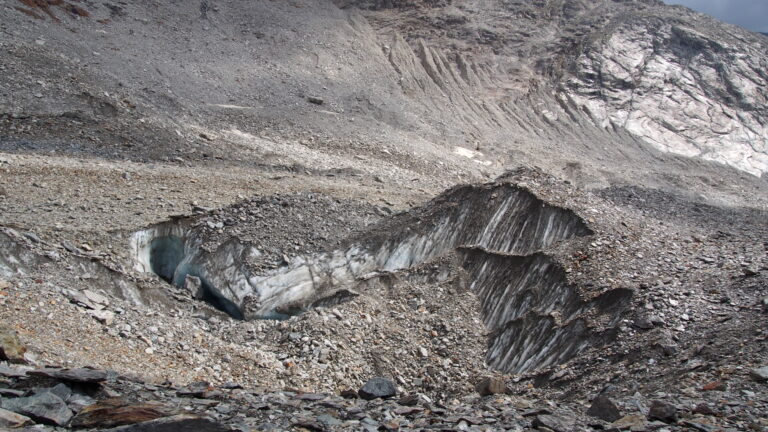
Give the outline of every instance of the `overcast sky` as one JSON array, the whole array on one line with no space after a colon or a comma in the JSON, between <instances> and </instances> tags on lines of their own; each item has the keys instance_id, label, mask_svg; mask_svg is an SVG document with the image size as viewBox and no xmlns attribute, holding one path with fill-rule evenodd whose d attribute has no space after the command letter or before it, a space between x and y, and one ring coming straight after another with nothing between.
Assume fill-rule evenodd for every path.
<instances>
[{"instance_id":1,"label":"overcast sky","mask_svg":"<svg viewBox=\"0 0 768 432\"><path fill-rule=\"evenodd\" d=\"M723 21L739 25L753 31L768 32L768 0L663 0L669 4L679 4L713 16Z\"/></svg>"}]
</instances>

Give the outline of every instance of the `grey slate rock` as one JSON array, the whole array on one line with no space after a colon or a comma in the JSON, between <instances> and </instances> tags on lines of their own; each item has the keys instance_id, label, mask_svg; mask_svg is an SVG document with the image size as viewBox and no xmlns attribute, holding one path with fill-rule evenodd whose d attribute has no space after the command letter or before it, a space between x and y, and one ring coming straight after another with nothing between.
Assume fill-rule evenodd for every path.
<instances>
[{"instance_id":1,"label":"grey slate rock","mask_svg":"<svg viewBox=\"0 0 768 432\"><path fill-rule=\"evenodd\" d=\"M556 432L569 432L573 430L573 423L562 417L554 415L542 414L544 415L539 415L533 420L532 425L537 428L544 427Z\"/></svg>"},{"instance_id":2,"label":"grey slate rock","mask_svg":"<svg viewBox=\"0 0 768 432\"><path fill-rule=\"evenodd\" d=\"M750 377L754 380L760 382L764 382L768 381L768 366L762 366L764 367L757 368L750 370Z\"/></svg>"},{"instance_id":3,"label":"grey slate rock","mask_svg":"<svg viewBox=\"0 0 768 432\"><path fill-rule=\"evenodd\" d=\"M41 369L28 372L28 375L41 376L58 379L64 381L89 384L99 383L107 380L108 376L107 371L83 368L77 368L75 369Z\"/></svg>"},{"instance_id":4,"label":"grey slate rock","mask_svg":"<svg viewBox=\"0 0 768 432\"><path fill-rule=\"evenodd\" d=\"M678 417L677 414L677 408L673 405L669 403L662 401L656 400L652 402L648 415L648 420L657 420L661 421L665 423L675 423Z\"/></svg>"},{"instance_id":5,"label":"grey slate rock","mask_svg":"<svg viewBox=\"0 0 768 432\"><path fill-rule=\"evenodd\" d=\"M0 388L0 397L20 397L24 396L25 392L18 390L2 388Z\"/></svg>"},{"instance_id":6,"label":"grey slate rock","mask_svg":"<svg viewBox=\"0 0 768 432\"><path fill-rule=\"evenodd\" d=\"M61 398L50 392L42 392L29 397L2 400L1 404L2 408L31 418L37 422L62 426L67 424L73 415L72 411L67 406L67 405Z\"/></svg>"},{"instance_id":7,"label":"grey slate rock","mask_svg":"<svg viewBox=\"0 0 768 432\"><path fill-rule=\"evenodd\" d=\"M72 394L72 390L64 383L60 383L55 386L50 388L39 389L35 391L35 394L39 394L47 392L51 393L57 396L66 402Z\"/></svg>"},{"instance_id":8,"label":"grey slate rock","mask_svg":"<svg viewBox=\"0 0 768 432\"><path fill-rule=\"evenodd\" d=\"M654 323L648 317L644 316L639 316L634 319L633 325L638 328L644 330L649 330L654 328Z\"/></svg>"},{"instance_id":9,"label":"grey slate rock","mask_svg":"<svg viewBox=\"0 0 768 432\"><path fill-rule=\"evenodd\" d=\"M104 429L105 432L228 432L233 430L229 427L208 418L183 414L140 423L108 429Z\"/></svg>"},{"instance_id":10,"label":"grey slate rock","mask_svg":"<svg viewBox=\"0 0 768 432\"><path fill-rule=\"evenodd\" d=\"M369 400L380 398L387 398L395 396L397 393L394 383L390 380L380 377L376 377L369 380L358 392L359 396L364 399Z\"/></svg>"},{"instance_id":11,"label":"grey slate rock","mask_svg":"<svg viewBox=\"0 0 768 432\"><path fill-rule=\"evenodd\" d=\"M609 422L614 422L622 417L616 405L607 397L603 395L600 395L595 398L587 412L587 415Z\"/></svg>"},{"instance_id":12,"label":"grey slate rock","mask_svg":"<svg viewBox=\"0 0 768 432\"><path fill-rule=\"evenodd\" d=\"M34 422L28 417L0 408L0 428L17 428L29 425Z\"/></svg>"}]
</instances>

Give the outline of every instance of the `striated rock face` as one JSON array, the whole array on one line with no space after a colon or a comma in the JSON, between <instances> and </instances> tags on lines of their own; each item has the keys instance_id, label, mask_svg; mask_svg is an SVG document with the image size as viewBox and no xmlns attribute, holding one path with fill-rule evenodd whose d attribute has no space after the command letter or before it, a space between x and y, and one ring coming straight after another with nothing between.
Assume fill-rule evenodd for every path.
<instances>
[{"instance_id":1,"label":"striated rock face","mask_svg":"<svg viewBox=\"0 0 768 432\"><path fill-rule=\"evenodd\" d=\"M615 147L624 139L610 134L626 132L660 151L726 164L760 177L768 168L768 72L768 40L762 36L680 7L668 6L659 1L488 1L416 2L349 0L336 2L343 7L354 5L363 9L370 22L388 39L401 34L419 60L412 66L398 36L388 42L390 62L402 77L403 88L417 94L435 84L451 101L450 110L456 110L478 137L499 135L492 129L515 130L541 141L553 139L584 141L584 136L574 137L574 131L589 133L585 122L604 130L608 137L595 133L586 140L605 140Z\"/></svg>"},{"instance_id":2,"label":"striated rock face","mask_svg":"<svg viewBox=\"0 0 768 432\"><path fill-rule=\"evenodd\" d=\"M662 150L687 156L698 157L730 165L758 176L768 170L768 66L768 46L763 38L745 31L698 17L687 20L665 20L658 16L616 18L610 31L583 47L584 52L573 60L573 76L566 81L564 91L586 110L596 123L604 127L624 128Z\"/></svg>"},{"instance_id":3,"label":"striated rock face","mask_svg":"<svg viewBox=\"0 0 768 432\"><path fill-rule=\"evenodd\" d=\"M114 8L99 4L80 5L89 15L66 16L61 5L48 8L57 20L28 5L0 10L10 42L0 47L9 60L0 92L0 122L5 134L0 147L13 152L49 148L69 154L86 151L103 156L147 160L167 160L246 159L256 164L294 165L372 171L378 162L408 161L389 174L402 182L408 170L442 179L440 189L454 183L457 176L486 180L516 166L536 166L583 187L603 187L618 182L661 188L686 184L701 190L704 177L709 185L727 183L736 176L761 188L766 183L730 170L731 166L758 176L765 171L765 37L659 1L559 0L315 0L298 7L289 2L231 2L201 9L199 2L158 4L144 0ZM146 25L147 10L167 24L158 28ZM67 74L88 75L82 86L61 77ZM56 83L56 91L39 91L37 82ZM168 38L165 29L174 27L187 38ZM192 116L179 123L177 113ZM35 127L44 118L51 127ZM85 125L84 132L71 118Z\"/></svg>"}]
</instances>

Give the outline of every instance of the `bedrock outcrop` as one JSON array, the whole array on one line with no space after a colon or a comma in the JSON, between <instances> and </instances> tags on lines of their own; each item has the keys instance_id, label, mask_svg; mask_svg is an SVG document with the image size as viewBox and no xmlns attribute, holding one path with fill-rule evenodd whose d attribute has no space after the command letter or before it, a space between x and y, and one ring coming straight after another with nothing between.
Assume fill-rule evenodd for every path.
<instances>
[{"instance_id":1,"label":"bedrock outcrop","mask_svg":"<svg viewBox=\"0 0 768 432\"><path fill-rule=\"evenodd\" d=\"M580 106L601 126L623 128L663 151L720 162L759 176L768 170L768 108L768 80L765 38L724 24L713 25L712 21L694 15L688 20L665 20L658 16L618 17L605 32L583 47L583 52L573 60L573 76L566 79L564 93Z\"/></svg>"},{"instance_id":2,"label":"bedrock outcrop","mask_svg":"<svg viewBox=\"0 0 768 432\"><path fill-rule=\"evenodd\" d=\"M493 136L484 126L486 121L499 128L513 127L542 141L555 132L570 138L569 130L600 136L586 124L605 131L602 137L612 147L624 139L613 134L625 131L659 151L718 162L760 176L768 170L768 114L768 73L768 41L764 36L719 21L686 8L666 5L659 1L552 1L542 2L502 1L401 1L338 0L341 7L360 7L374 27L386 38L394 38L386 45L393 67L403 75L403 85L421 94L435 84L478 134ZM409 44L418 60L411 68L404 57L399 35Z\"/></svg>"}]
</instances>

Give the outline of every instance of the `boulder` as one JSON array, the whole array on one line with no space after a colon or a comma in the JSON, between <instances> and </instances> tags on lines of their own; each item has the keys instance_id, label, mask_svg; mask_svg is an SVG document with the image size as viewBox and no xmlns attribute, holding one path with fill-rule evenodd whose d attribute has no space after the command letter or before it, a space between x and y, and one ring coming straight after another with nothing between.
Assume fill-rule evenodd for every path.
<instances>
[{"instance_id":1,"label":"boulder","mask_svg":"<svg viewBox=\"0 0 768 432\"><path fill-rule=\"evenodd\" d=\"M589 416L597 418L607 422L613 422L618 420L622 417L616 405L607 397L603 395L598 395L593 401L587 412Z\"/></svg>"},{"instance_id":2,"label":"boulder","mask_svg":"<svg viewBox=\"0 0 768 432\"><path fill-rule=\"evenodd\" d=\"M11 411L0 408L0 428L18 428L33 424L33 422L30 418L16 413Z\"/></svg>"},{"instance_id":3,"label":"boulder","mask_svg":"<svg viewBox=\"0 0 768 432\"><path fill-rule=\"evenodd\" d=\"M364 399L369 400L380 398L387 398L395 396L397 393L396 387L392 381L381 377L377 377L369 380L358 392L359 396Z\"/></svg>"},{"instance_id":4,"label":"boulder","mask_svg":"<svg viewBox=\"0 0 768 432\"><path fill-rule=\"evenodd\" d=\"M0 325L0 360L5 360L14 363L25 363L24 355L26 351L26 347L21 342L16 331L4 325Z\"/></svg>"},{"instance_id":5,"label":"boulder","mask_svg":"<svg viewBox=\"0 0 768 432\"><path fill-rule=\"evenodd\" d=\"M503 394L508 391L506 383L503 379L494 377L485 377L480 381L476 384L475 389L481 396L487 396L497 394Z\"/></svg>"},{"instance_id":6,"label":"boulder","mask_svg":"<svg viewBox=\"0 0 768 432\"><path fill-rule=\"evenodd\" d=\"M648 420L657 420L661 421L665 423L673 423L677 422L677 408L673 405L669 403L662 401L658 400L654 400L651 405L648 415Z\"/></svg>"},{"instance_id":7,"label":"boulder","mask_svg":"<svg viewBox=\"0 0 768 432\"><path fill-rule=\"evenodd\" d=\"M63 426L67 424L72 417L73 413L62 399L51 392L40 392L32 396L20 398L2 400L1 404L2 408L29 417L37 422L54 425Z\"/></svg>"}]
</instances>

